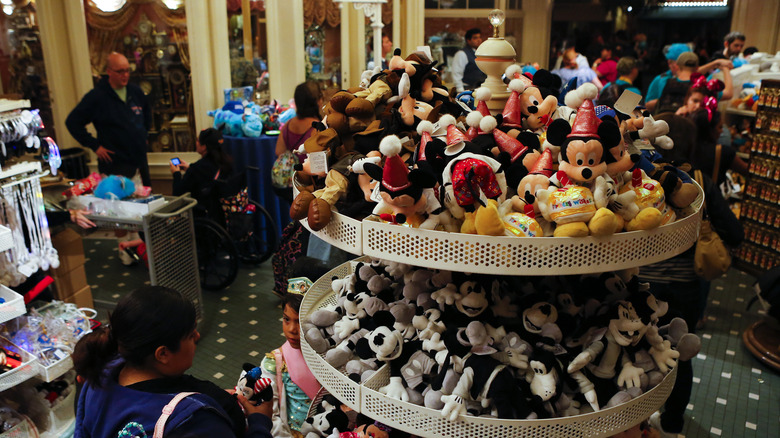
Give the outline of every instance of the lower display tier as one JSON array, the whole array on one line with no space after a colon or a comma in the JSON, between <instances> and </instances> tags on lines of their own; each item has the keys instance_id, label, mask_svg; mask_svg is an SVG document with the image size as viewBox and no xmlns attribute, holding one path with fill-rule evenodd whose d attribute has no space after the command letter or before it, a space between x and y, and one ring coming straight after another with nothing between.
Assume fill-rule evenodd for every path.
<instances>
[{"instance_id":1,"label":"lower display tier","mask_svg":"<svg viewBox=\"0 0 780 438\"><path fill-rule=\"evenodd\" d=\"M663 405L673 388L677 372L673 369L653 388L623 404L596 412L572 416L538 420L519 420L466 416L462 416L456 421L448 421L439 411L388 397L378 390L389 383L391 369L385 364L371 377L361 384L351 380L343 369L337 369L328 364L323 356L315 351L301 335L301 346L304 359L314 375L327 391L348 406L374 420L421 437L450 437L454 438L504 436L537 438L546 437L608 437L628 429L646 419ZM340 265L316 281L306 294L300 308L300 320L305 322L313 311L337 304L336 296L331 287L331 280L334 276L342 278L353 272L355 263L369 259L364 257Z\"/></svg>"}]
</instances>

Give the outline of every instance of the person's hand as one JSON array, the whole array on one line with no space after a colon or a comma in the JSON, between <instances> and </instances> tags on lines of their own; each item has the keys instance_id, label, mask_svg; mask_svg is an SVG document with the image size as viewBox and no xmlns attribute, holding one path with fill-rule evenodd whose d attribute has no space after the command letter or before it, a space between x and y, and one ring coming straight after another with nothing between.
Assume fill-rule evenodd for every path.
<instances>
[{"instance_id":1,"label":"person's hand","mask_svg":"<svg viewBox=\"0 0 780 438\"><path fill-rule=\"evenodd\" d=\"M95 151L100 161L111 162L112 162L111 154L115 154L115 151L112 151L103 147L104 146L99 146L96 151Z\"/></svg>"},{"instance_id":2,"label":"person's hand","mask_svg":"<svg viewBox=\"0 0 780 438\"><path fill-rule=\"evenodd\" d=\"M189 167L189 165L188 163L184 161L180 161L180 163L178 167L183 171L187 171Z\"/></svg>"},{"instance_id":3,"label":"person's hand","mask_svg":"<svg viewBox=\"0 0 780 438\"><path fill-rule=\"evenodd\" d=\"M718 60L718 63L717 68L722 69L732 69L734 64L730 61L732 60L725 59L720 59L722 60Z\"/></svg>"},{"instance_id":4,"label":"person's hand","mask_svg":"<svg viewBox=\"0 0 780 438\"><path fill-rule=\"evenodd\" d=\"M181 165L174 165L173 163L169 163L171 173L173 174L181 171Z\"/></svg>"},{"instance_id":5,"label":"person's hand","mask_svg":"<svg viewBox=\"0 0 780 438\"><path fill-rule=\"evenodd\" d=\"M689 113L688 108L686 105L684 105L677 109L675 113L677 115L683 116Z\"/></svg>"},{"instance_id":6,"label":"person's hand","mask_svg":"<svg viewBox=\"0 0 780 438\"><path fill-rule=\"evenodd\" d=\"M257 405L254 404L241 394L235 393L238 401L244 409L247 416L257 413L267 416L269 418L271 418L273 413L273 401L267 401Z\"/></svg>"},{"instance_id":7,"label":"person's hand","mask_svg":"<svg viewBox=\"0 0 780 438\"><path fill-rule=\"evenodd\" d=\"M86 229L89 228L93 228L97 226L85 216L90 211L86 210L69 210L70 216L71 221L75 223L81 227Z\"/></svg>"}]
</instances>

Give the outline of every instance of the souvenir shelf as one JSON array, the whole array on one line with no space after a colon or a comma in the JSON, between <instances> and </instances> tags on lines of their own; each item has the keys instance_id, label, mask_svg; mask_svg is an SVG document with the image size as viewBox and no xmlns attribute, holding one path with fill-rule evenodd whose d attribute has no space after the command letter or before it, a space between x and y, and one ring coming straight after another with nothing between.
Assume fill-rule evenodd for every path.
<instances>
[{"instance_id":1,"label":"souvenir shelf","mask_svg":"<svg viewBox=\"0 0 780 438\"><path fill-rule=\"evenodd\" d=\"M746 184L740 217L745 229L745 242L738 248L737 252L740 268L756 275L780 264L780 208L778 204L780 197L780 80L764 79L761 84L753 138L750 154L749 173Z\"/></svg>"},{"instance_id":2,"label":"souvenir shelf","mask_svg":"<svg viewBox=\"0 0 780 438\"><path fill-rule=\"evenodd\" d=\"M425 230L366 220L359 221L334 212L330 223L321 230L313 233L326 242L355 255L366 255L424 267L478 273L508 275L540 275L557 274L564 270L569 274L581 274L637 267L668 259L685 251L696 241L701 217L701 195L684 214L683 218L654 230L619 233L604 237L566 238L547 237L539 238L481 236ZM310 231L307 220L301 223Z\"/></svg>"},{"instance_id":3,"label":"souvenir shelf","mask_svg":"<svg viewBox=\"0 0 780 438\"><path fill-rule=\"evenodd\" d=\"M477 236L415 229L376 222L354 220L335 213L329 225L315 234L324 240L354 254L376 257L417 266L467 272L507 275L555 275L564 271L568 274L591 273L640 266L669 258L685 251L697 240L704 194L699 188L699 195L692 205L674 222L651 231L622 233L606 238L530 238ZM661 406L670 394L676 378L676 369L669 373L659 385L627 403L597 412L569 417L540 420L513 420L465 416L454 422L447 421L438 411L387 397L377 390L389 382L389 366L385 365L363 384L355 383L341 370L333 368L301 337L302 351L308 366L326 390L347 405L375 420L420 436L449 437L517 436L532 437L610 436L627 429L647 418ZM353 272L356 263L369 257L363 257L338 266L316 281L305 296L300 309L301 319L305 320L313 311L336 303L336 297L331 288L331 277L341 278Z\"/></svg>"}]
</instances>

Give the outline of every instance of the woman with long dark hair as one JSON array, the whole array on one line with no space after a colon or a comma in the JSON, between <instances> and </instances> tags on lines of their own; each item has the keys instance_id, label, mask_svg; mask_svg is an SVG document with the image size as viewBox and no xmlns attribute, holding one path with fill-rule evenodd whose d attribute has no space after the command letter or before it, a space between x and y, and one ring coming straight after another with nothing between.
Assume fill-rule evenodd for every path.
<instances>
[{"instance_id":1,"label":"woman with long dark hair","mask_svg":"<svg viewBox=\"0 0 780 438\"><path fill-rule=\"evenodd\" d=\"M197 330L195 308L188 299L175 290L158 286L146 286L134 291L120 300L111 316L109 325L99 328L81 339L76 346L72 356L75 369L84 385L80 392L77 407L75 437L151 436L163 413L164 408L180 397L163 426L165 437L204 436L221 437L270 437L271 401L255 406L240 394L232 395L210 382L197 379L184 373L191 367L200 335ZM181 393L193 393L182 398Z\"/></svg>"}]
</instances>

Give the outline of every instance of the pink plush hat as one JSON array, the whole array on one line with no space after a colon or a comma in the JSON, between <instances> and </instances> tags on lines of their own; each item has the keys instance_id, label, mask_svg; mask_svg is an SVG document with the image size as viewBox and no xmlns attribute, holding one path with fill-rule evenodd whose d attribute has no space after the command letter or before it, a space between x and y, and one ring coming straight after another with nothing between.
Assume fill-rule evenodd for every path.
<instances>
[{"instance_id":1,"label":"pink plush hat","mask_svg":"<svg viewBox=\"0 0 780 438\"><path fill-rule=\"evenodd\" d=\"M486 103L492 97L492 93L490 89L484 86L477 88L474 92L473 96L476 102L477 100L476 110L484 116L488 116L491 115Z\"/></svg>"},{"instance_id":2,"label":"pink plush hat","mask_svg":"<svg viewBox=\"0 0 780 438\"><path fill-rule=\"evenodd\" d=\"M600 138L598 134L598 127L601 122L596 115L593 103L590 99L585 99L583 103L580 106L574 120L571 133L567 135L567 138L574 137L591 137Z\"/></svg>"},{"instance_id":3,"label":"pink plush hat","mask_svg":"<svg viewBox=\"0 0 780 438\"><path fill-rule=\"evenodd\" d=\"M461 131L455 126L455 119L452 115L446 114L440 118L440 124L446 127L446 145L451 146L459 143L465 141L469 141L468 137Z\"/></svg>"},{"instance_id":4,"label":"pink plush hat","mask_svg":"<svg viewBox=\"0 0 780 438\"><path fill-rule=\"evenodd\" d=\"M522 113L519 98L519 94L523 92L526 88L524 82L519 79L512 79L510 82L508 87L511 92L505 105L505 107L502 113L503 118L502 123L503 126L515 127L520 128L522 120Z\"/></svg>"},{"instance_id":5,"label":"pink plush hat","mask_svg":"<svg viewBox=\"0 0 780 438\"><path fill-rule=\"evenodd\" d=\"M393 134L382 139L379 148L380 152L386 157L383 171L382 184L385 189L390 192L397 192L406 189L412 185L408 178L409 170L405 163L399 156L402 146L400 139Z\"/></svg>"},{"instance_id":6,"label":"pink plush hat","mask_svg":"<svg viewBox=\"0 0 780 438\"><path fill-rule=\"evenodd\" d=\"M495 118L491 116L485 116L480 123L480 128L483 132L492 134L495 141L496 145L500 151L509 153L511 158L511 162L515 162L528 148L515 138L505 133L499 129L497 129L497 122Z\"/></svg>"},{"instance_id":7,"label":"pink plush hat","mask_svg":"<svg viewBox=\"0 0 780 438\"><path fill-rule=\"evenodd\" d=\"M432 134L434 127L430 121L424 120L418 124L417 131L421 138L420 143L418 147L417 157L416 161L426 161L425 150L428 143L432 141Z\"/></svg>"},{"instance_id":8,"label":"pink plush hat","mask_svg":"<svg viewBox=\"0 0 780 438\"><path fill-rule=\"evenodd\" d=\"M544 175L549 178L551 177L554 171L553 166L553 162L552 153L549 148L545 148L543 151L541 156L537 159L529 173L534 175L539 174Z\"/></svg>"}]
</instances>

